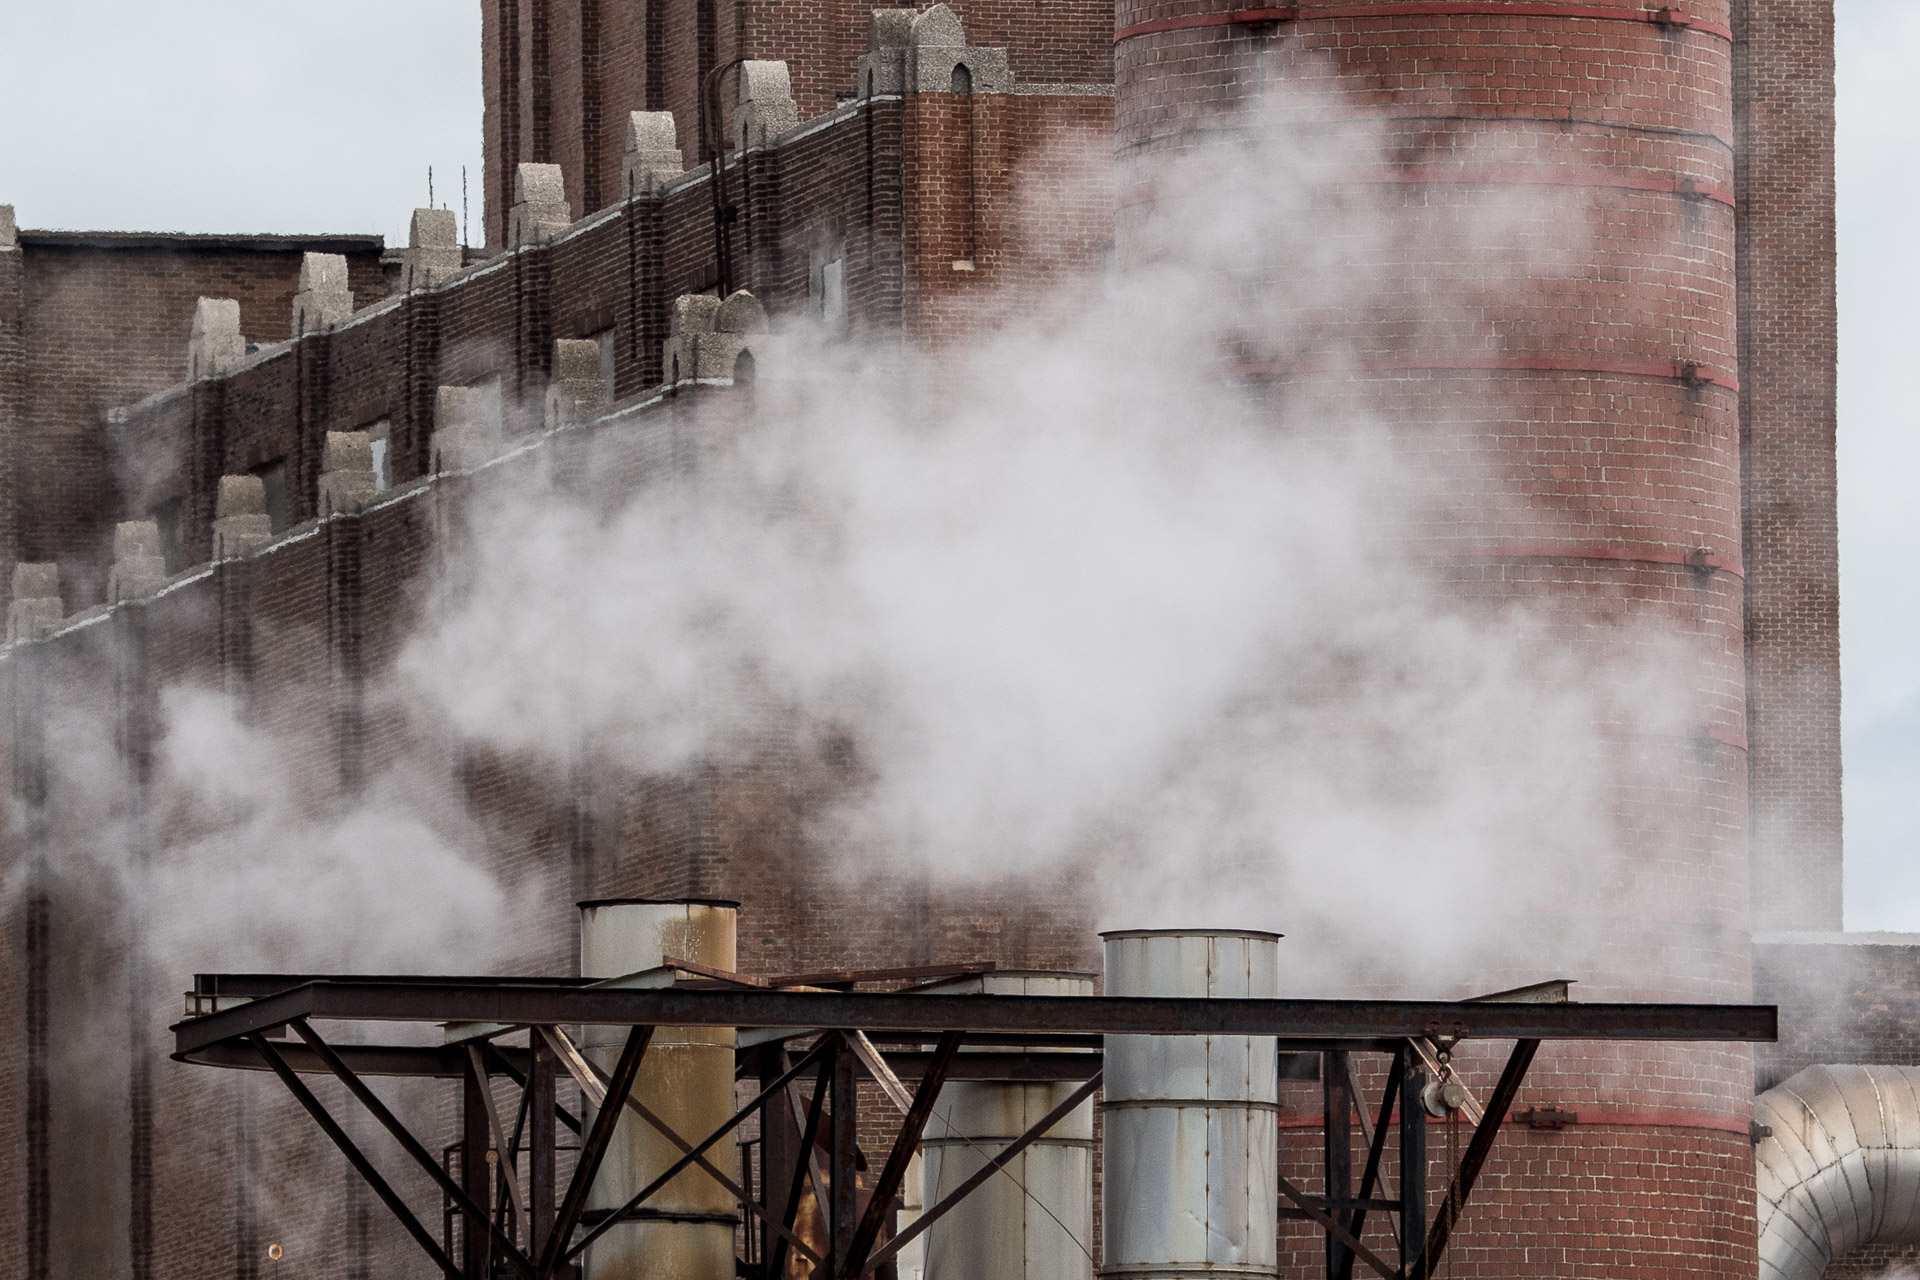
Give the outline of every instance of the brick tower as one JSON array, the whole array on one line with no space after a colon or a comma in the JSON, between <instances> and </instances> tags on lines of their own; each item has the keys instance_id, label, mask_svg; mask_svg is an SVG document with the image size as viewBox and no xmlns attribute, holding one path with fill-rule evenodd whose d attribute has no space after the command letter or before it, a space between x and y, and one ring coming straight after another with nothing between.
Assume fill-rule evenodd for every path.
<instances>
[{"instance_id":1,"label":"brick tower","mask_svg":"<svg viewBox=\"0 0 1920 1280\"><path fill-rule=\"evenodd\" d=\"M1586 998L1747 999L1751 987L1739 328L1736 323L1735 16L1723 0L1675 9L1546 4L1309 0L1294 7L1241 10L1213 0L1120 0L1116 21L1116 128L1121 167L1119 255L1148 254L1154 221L1192 189L1192 155L1217 146L1223 159L1277 110L1260 88L1312 95L1312 106L1280 127L1354 142L1308 146L1307 208L1360 209L1382 229L1359 237L1330 217L1315 233L1340 243L1315 269L1350 274L1352 304L1317 302L1313 324L1240 338L1228 362L1251 374L1250 394L1287 402L1362 403L1393 432L1397 455L1461 480L1441 519L1417 524L1408 555L1431 569L1441 596L1472 612L1526 605L1564 654L1628 656L1655 634L1683 681L1684 726L1593 725L1616 844L1628 860L1607 942L1581 962ZM1486 1205L1452 1265L1465 1276L1748 1274L1754 1268L1750 1058L1743 1051L1649 1048L1544 1060L1528 1093L1581 1113L1578 1126L1551 1134L1522 1132L1499 1159L1524 1176ZM1514 256L1547 251L1553 269L1503 268L1497 250L1478 262L1445 253L1494 215L1512 220ZM1610 912L1605 890L1565 868L1585 911ZM1294 288L1277 261L1272 289Z\"/></svg>"}]
</instances>

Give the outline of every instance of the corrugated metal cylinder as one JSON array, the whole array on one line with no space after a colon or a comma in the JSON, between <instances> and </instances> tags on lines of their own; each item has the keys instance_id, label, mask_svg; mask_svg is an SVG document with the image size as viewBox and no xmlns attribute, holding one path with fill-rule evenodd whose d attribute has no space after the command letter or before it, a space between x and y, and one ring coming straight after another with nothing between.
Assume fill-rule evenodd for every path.
<instances>
[{"instance_id":1,"label":"corrugated metal cylinder","mask_svg":"<svg viewBox=\"0 0 1920 1280\"><path fill-rule=\"evenodd\" d=\"M1105 1039L1103 1234L1103 1277L1164 1277L1277 1276L1277 1043L1271 1036L1109 1036ZM1105 993L1116 996L1266 998L1278 995L1277 935L1258 931L1116 931L1105 934Z\"/></svg>"},{"instance_id":2,"label":"corrugated metal cylinder","mask_svg":"<svg viewBox=\"0 0 1920 1280\"><path fill-rule=\"evenodd\" d=\"M586 1254L586 1280L732 1280L737 1207L730 1193L706 1173L691 1167L662 1188L627 1222L605 1234ZM605 900L581 903L581 976L607 979L658 967L669 958L730 970L736 967L736 903L712 901ZM724 1124L734 1109L735 1032L727 1028L661 1028L654 1035L634 1084L634 1096L691 1143ZM622 1119L593 1188L585 1218L589 1224L626 1201L679 1159L681 1152L631 1112ZM582 1029L582 1051L607 1074L615 1068L629 1028L591 1025ZM727 1146L712 1153L724 1171Z\"/></svg>"},{"instance_id":3,"label":"corrugated metal cylinder","mask_svg":"<svg viewBox=\"0 0 1920 1280\"><path fill-rule=\"evenodd\" d=\"M926 1232L925 1280L1091 1280L1093 1106L1089 1099ZM979 1170L992 1156L1063 1102L1077 1084L959 1081L946 1084L923 1137L923 1204L933 1205ZM971 977L929 988L938 994L1089 996L1094 988L1090 974L1001 972ZM979 1054L1019 1051L1002 1047L981 1047Z\"/></svg>"}]
</instances>

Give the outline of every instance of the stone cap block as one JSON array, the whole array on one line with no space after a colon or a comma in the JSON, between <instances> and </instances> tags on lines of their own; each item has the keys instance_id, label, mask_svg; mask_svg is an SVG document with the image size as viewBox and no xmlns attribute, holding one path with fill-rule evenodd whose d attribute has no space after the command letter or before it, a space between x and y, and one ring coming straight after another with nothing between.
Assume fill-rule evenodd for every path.
<instances>
[{"instance_id":1,"label":"stone cap block","mask_svg":"<svg viewBox=\"0 0 1920 1280\"><path fill-rule=\"evenodd\" d=\"M706 294L688 294L675 298L670 324L670 334L674 335L712 332L716 316L721 306L721 300Z\"/></svg>"},{"instance_id":2,"label":"stone cap block","mask_svg":"<svg viewBox=\"0 0 1920 1280\"><path fill-rule=\"evenodd\" d=\"M436 429L467 426L476 426L496 433L501 427L501 406L495 389L488 386L441 386L437 388L434 425Z\"/></svg>"},{"instance_id":3,"label":"stone cap block","mask_svg":"<svg viewBox=\"0 0 1920 1280\"><path fill-rule=\"evenodd\" d=\"M916 15L912 9L893 8L871 11L868 48L871 52L889 49L903 49L910 43Z\"/></svg>"},{"instance_id":4,"label":"stone cap block","mask_svg":"<svg viewBox=\"0 0 1920 1280\"><path fill-rule=\"evenodd\" d=\"M264 483L260 477L251 475L223 475L220 479L216 503L216 519L245 515L267 515Z\"/></svg>"},{"instance_id":5,"label":"stone cap block","mask_svg":"<svg viewBox=\"0 0 1920 1280\"><path fill-rule=\"evenodd\" d=\"M946 3L935 3L912 19L910 43L917 47L964 47L966 43L964 28L959 18Z\"/></svg>"},{"instance_id":6,"label":"stone cap block","mask_svg":"<svg viewBox=\"0 0 1920 1280\"><path fill-rule=\"evenodd\" d=\"M115 560L126 560L144 557L157 557L162 555L161 539L158 524L153 521L129 521L118 523L115 528L113 548Z\"/></svg>"},{"instance_id":7,"label":"stone cap block","mask_svg":"<svg viewBox=\"0 0 1920 1280\"><path fill-rule=\"evenodd\" d=\"M16 601L31 599L60 599L60 585L58 564L50 562L21 562L14 565L12 577L12 598Z\"/></svg>"},{"instance_id":8,"label":"stone cap block","mask_svg":"<svg viewBox=\"0 0 1920 1280\"><path fill-rule=\"evenodd\" d=\"M458 247L458 220L451 209L416 208L412 213L408 246L413 248Z\"/></svg>"},{"instance_id":9,"label":"stone cap block","mask_svg":"<svg viewBox=\"0 0 1920 1280\"><path fill-rule=\"evenodd\" d=\"M764 332L768 326L767 314L763 305L747 290L737 290L716 308L712 323L712 331L720 333L747 334Z\"/></svg>"},{"instance_id":10,"label":"stone cap block","mask_svg":"<svg viewBox=\"0 0 1920 1280\"><path fill-rule=\"evenodd\" d=\"M569 381L599 381L602 376L601 351L599 342L589 339L560 339L555 342L553 373L555 379Z\"/></svg>"},{"instance_id":11,"label":"stone cap block","mask_svg":"<svg viewBox=\"0 0 1920 1280\"><path fill-rule=\"evenodd\" d=\"M521 163L516 168L514 184L514 203L566 204L563 170L558 164L535 163Z\"/></svg>"},{"instance_id":12,"label":"stone cap block","mask_svg":"<svg viewBox=\"0 0 1920 1280\"><path fill-rule=\"evenodd\" d=\"M323 473L346 472L372 472L374 469L370 435L366 432L330 432L326 434L322 467Z\"/></svg>"},{"instance_id":13,"label":"stone cap block","mask_svg":"<svg viewBox=\"0 0 1920 1280\"><path fill-rule=\"evenodd\" d=\"M677 133L673 113L665 111L634 111L629 113L625 150L630 153L678 151Z\"/></svg>"},{"instance_id":14,"label":"stone cap block","mask_svg":"<svg viewBox=\"0 0 1920 1280\"><path fill-rule=\"evenodd\" d=\"M190 335L195 339L203 339L240 334L240 306L237 299L201 297L197 301Z\"/></svg>"},{"instance_id":15,"label":"stone cap block","mask_svg":"<svg viewBox=\"0 0 1920 1280\"><path fill-rule=\"evenodd\" d=\"M17 248L17 227L14 207L10 205L0 205L0 250Z\"/></svg>"},{"instance_id":16,"label":"stone cap block","mask_svg":"<svg viewBox=\"0 0 1920 1280\"><path fill-rule=\"evenodd\" d=\"M741 104L773 102L792 98L790 73L786 62L775 60L747 60L742 64L739 79L739 100Z\"/></svg>"},{"instance_id":17,"label":"stone cap block","mask_svg":"<svg viewBox=\"0 0 1920 1280\"><path fill-rule=\"evenodd\" d=\"M347 259L344 255L308 252L303 255L300 274L300 290L304 292L325 293L343 293L349 291Z\"/></svg>"}]
</instances>

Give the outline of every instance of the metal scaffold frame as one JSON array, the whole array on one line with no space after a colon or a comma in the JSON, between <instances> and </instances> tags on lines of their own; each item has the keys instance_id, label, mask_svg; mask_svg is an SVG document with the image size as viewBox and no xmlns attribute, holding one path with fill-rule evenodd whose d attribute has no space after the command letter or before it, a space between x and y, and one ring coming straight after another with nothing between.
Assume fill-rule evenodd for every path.
<instances>
[{"instance_id":1,"label":"metal scaffold frame","mask_svg":"<svg viewBox=\"0 0 1920 1280\"><path fill-rule=\"evenodd\" d=\"M572 1275L585 1249L692 1167L723 1185L754 1223L738 1273L779 1280L797 1253L816 1276L850 1280L885 1272L902 1249L1100 1090L1105 1035L1222 1035L1275 1037L1285 1077L1322 1081L1325 1187L1316 1196L1280 1176L1280 1217L1309 1220L1324 1232L1329 1280L1350 1280L1358 1263L1387 1280L1431 1280L1542 1043L1546 1041L1773 1041L1777 1019L1772 1006L1567 1002L1564 983L1463 1002L929 994L915 990L857 991L856 986L991 971L991 964L758 979L675 962L665 970L619 979L199 975L188 998L189 1018L173 1027L177 1061L273 1072L448 1280L555 1280ZM1062 1102L901 1231L891 1230L896 1202L943 1084L951 1080L1080 1083ZM739 1028L735 1078L755 1081L758 1091L719 1128L691 1140L632 1094L656 1027ZM303 1080L309 1074L335 1077L443 1194L448 1227L437 1239ZM457 1162L435 1157L367 1084L371 1076L458 1080L464 1090ZM682 1154L619 1210L589 1212L588 1196L621 1116L630 1112ZM1474 1125L1435 1214L1428 1213L1426 1125L1436 1084L1450 1087L1445 1106ZM901 1114L887 1158L869 1188L857 1173L858 1085L873 1080ZM316 1021L444 1024L444 1045L331 1044L313 1028ZM1503 1071L1483 1107L1451 1072L1453 1046L1476 1040L1513 1041ZM757 1180L749 1159L738 1181L707 1154L757 1115L762 1136ZM615 1066L608 1072L586 1058L568 1028L629 1027ZM1389 1059L1377 1108L1368 1108L1354 1054L1381 1053ZM1369 1214L1387 1214L1399 1258L1383 1259L1363 1242ZM596 1110L589 1121L571 1114L555 1095L560 1078L570 1078ZM574 1170L562 1187L556 1155L563 1127L580 1137ZM806 1239L796 1215L809 1190L824 1222L824 1238ZM503 1075L521 1092L511 1123L496 1107L492 1083ZM1389 1196L1384 1173L1389 1130L1398 1131L1399 1186ZM1357 1185L1353 1176L1353 1121L1366 1149ZM456 1249L450 1224L465 1221ZM1001 1052L961 1054L988 1044Z\"/></svg>"}]
</instances>

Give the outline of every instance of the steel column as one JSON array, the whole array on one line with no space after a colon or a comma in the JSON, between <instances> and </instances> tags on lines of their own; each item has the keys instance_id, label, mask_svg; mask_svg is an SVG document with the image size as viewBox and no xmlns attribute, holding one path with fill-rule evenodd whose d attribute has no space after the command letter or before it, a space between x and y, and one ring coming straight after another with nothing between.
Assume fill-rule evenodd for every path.
<instances>
[{"instance_id":1,"label":"steel column","mask_svg":"<svg viewBox=\"0 0 1920 1280\"><path fill-rule=\"evenodd\" d=\"M1342 1227L1351 1230L1355 1211L1345 1206L1352 1194L1351 1116L1354 1100L1351 1090L1348 1053L1342 1049L1323 1053L1322 1070L1324 1113L1324 1171L1327 1208ZM1328 1280L1338 1280L1350 1250L1330 1233L1326 1241L1326 1263Z\"/></svg>"},{"instance_id":2,"label":"steel column","mask_svg":"<svg viewBox=\"0 0 1920 1280\"><path fill-rule=\"evenodd\" d=\"M843 1037L837 1037L834 1048L833 1069L830 1085L831 1131L831 1167L829 1191L832 1212L828 1213L831 1273L838 1276L848 1260L858 1225L857 1190L857 1168L858 1078L855 1054Z\"/></svg>"},{"instance_id":3,"label":"steel column","mask_svg":"<svg viewBox=\"0 0 1920 1280\"><path fill-rule=\"evenodd\" d=\"M1427 1231L1426 1208L1427 1157L1426 1136L1426 1113L1422 1095L1426 1081L1425 1067L1417 1055L1408 1050L1402 1054L1403 1065L1400 1094L1400 1257L1403 1274L1410 1275L1419 1263L1425 1244Z\"/></svg>"},{"instance_id":4,"label":"steel column","mask_svg":"<svg viewBox=\"0 0 1920 1280\"><path fill-rule=\"evenodd\" d=\"M530 1036L530 1062L527 1082L528 1102L529 1173L528 1177L529 1255L538 1258L545 1254L554 1224L555 1209L557 1128L555 1091L558 1062L546 1039L537 1032Z\"/></svg>"}]
</instances>

